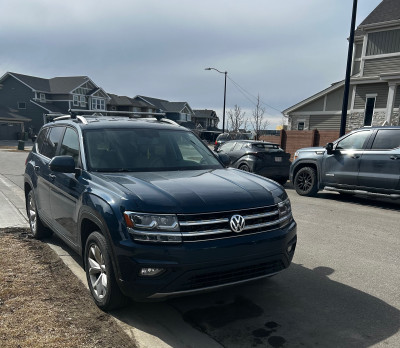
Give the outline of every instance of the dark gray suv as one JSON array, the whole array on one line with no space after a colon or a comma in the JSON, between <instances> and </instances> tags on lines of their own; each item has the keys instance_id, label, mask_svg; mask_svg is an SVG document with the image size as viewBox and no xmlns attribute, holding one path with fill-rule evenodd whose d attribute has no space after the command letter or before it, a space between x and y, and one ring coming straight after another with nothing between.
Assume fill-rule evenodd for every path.
<instances>
[{"instance_id":1,"label":"dark gray suv","mask_svg":"<svg viewBox=\"0 0 400 348\"><path fill-rule=\"evenodd\" d=\"M396 199L400 199L400 127L369 127L356 130L323 147L317 148L304 148L296 151L290 171L290 179L297 193L304 196L314 196L321 189L333 190L346 194L359 193L371 195L387 196Z\"/></svg>"}]
</instances>

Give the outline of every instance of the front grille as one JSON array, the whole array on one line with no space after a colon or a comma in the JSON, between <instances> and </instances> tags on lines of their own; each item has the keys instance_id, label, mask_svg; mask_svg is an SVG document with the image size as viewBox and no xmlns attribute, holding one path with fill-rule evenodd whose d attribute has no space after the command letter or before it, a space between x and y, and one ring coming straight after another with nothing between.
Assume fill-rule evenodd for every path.
<instances>
[{"instance_id":1,"label":"front grille","mask_svg":"<svg viewBox=\"0 0 400 348\"><path fill-rule=\"evenodd\" d=\"M279 228L280 224L287 219L279 219L279 212L277 204L271 206L234 211L197 214L192 214L178 215L178 218L183 241L197 241L224 238L268 231ZM230 220L233 215L240 215L244 217L245 221L245 229L239 233L233 232L230 227Z\"/></svg>"},{"instance_id":2,"label":"front grille","mask_svg":"<svg viewBox=\"0 0 400 348\"><path fill-rule=\"evenodd\" d=\"M274 261L272 262L266 262L228 270L197 275L190 277L187 281L183 283L179 290L180 291L199 289L243 281L272 274L281 271L284 267L283 261Z\"/></svg>"}]
</instances>

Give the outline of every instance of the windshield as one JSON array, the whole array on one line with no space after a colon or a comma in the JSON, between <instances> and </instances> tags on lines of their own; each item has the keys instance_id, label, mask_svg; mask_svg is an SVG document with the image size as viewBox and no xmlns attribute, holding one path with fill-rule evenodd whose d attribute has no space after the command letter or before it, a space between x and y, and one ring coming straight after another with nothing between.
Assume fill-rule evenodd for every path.
<instances>
[{"instance_id":1,"label":"windshield","mask_svg":"<svg viewBox=\"0 0 400 348\"><path fill-rule=\"evenodd\" d=\"M206 169L212 169L223 168L220 163L211 152L193 133L186 131L151 129L130 129L98 129L86 130L84 134L84 140L89 170L102 172L143 171L187 170Z\"/></svg>"}]
</instances>

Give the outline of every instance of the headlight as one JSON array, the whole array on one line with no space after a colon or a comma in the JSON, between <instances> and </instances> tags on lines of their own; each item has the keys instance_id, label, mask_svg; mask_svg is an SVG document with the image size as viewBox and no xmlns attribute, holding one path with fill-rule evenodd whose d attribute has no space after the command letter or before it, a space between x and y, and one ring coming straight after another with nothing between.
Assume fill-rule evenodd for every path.
<instances>
[{"instance_id":1,"label":"headlight","mask_svg":"<svg viewBox=\"0 0 400 348\"><path fill-rule=\"evenodd\" d=\"M165 214L161 215L131 212L125 212L124 216L128 229L134 240L152 242L181 242L182 240L178 220L176 215Z\"/></svg>"},{"instance_id":2,"label":"headlight","mask_svg":"<svg viewBox=\"0 0 400 348\"><path fill-rule=\"evenodd\" d=\"M286 199L286 200L279 203L278 202L279 218L281 222L280 227L283 227L289 223L292 219L292 213L291 206L289 198Z\"/></svg>"}]
</instances>

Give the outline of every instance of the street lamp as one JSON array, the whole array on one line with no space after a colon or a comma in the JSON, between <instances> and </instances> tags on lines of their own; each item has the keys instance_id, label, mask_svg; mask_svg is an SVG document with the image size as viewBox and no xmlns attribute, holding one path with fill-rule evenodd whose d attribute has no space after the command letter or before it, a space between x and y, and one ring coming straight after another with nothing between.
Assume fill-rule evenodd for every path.
<instances>
[{"instance_id":1,"label":"street lamp","mask_svg":"<svg viewBox=\"0 0 400 348\"><path fill-rule=\"evenodd\" d=\"M227 75L227 71L223 72L218 70L218 69L210 67L204 69L207 70L214 70L218 72L218 73L225 74L224 94L224 98L223 113L223 121L222 130L224 134L225 132L225 117L226 99L226 85Z\"/></svg>"}]
</instances>

